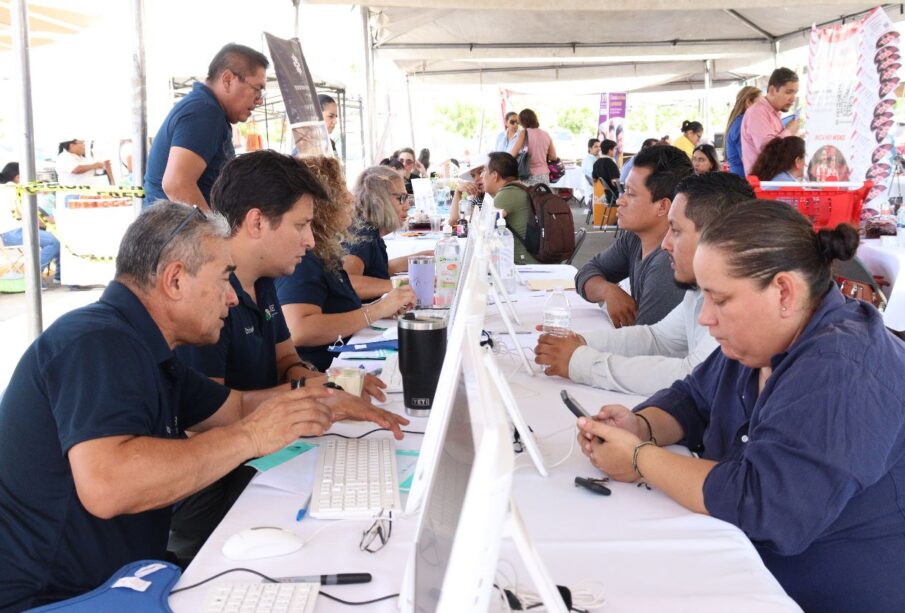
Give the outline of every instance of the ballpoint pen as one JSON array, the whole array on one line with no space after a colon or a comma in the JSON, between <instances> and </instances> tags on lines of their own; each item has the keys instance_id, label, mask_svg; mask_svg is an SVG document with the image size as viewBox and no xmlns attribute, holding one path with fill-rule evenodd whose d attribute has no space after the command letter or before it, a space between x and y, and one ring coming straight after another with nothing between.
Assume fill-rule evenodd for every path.
<instances>
[{"instance_id":1,"label":"ballpoint pen","mask_svg":"<svg viewBox=\"0 0 905 613\"><path fill-rule=\"evenodd\" d=\"M338 585L367 583L371 581L372 577L370 573L340 573L338 574L318 575L283 577L277 578L277 582L284 583L319 583L322 585Z\"/></svg>"},{"instance_id":2,"label":"ballpoint pen","mask_svg":"<svg viewBox=\"0 0 905 613\"><path fill-rule=\"evenodd\" d=\"M299 509L296 516L296 521L299 522L304 518L307 513L309 506L310 506L312 494L309 494L308 498L307 498L305 503L302 508Z\"/></svg>"}]
</instances>

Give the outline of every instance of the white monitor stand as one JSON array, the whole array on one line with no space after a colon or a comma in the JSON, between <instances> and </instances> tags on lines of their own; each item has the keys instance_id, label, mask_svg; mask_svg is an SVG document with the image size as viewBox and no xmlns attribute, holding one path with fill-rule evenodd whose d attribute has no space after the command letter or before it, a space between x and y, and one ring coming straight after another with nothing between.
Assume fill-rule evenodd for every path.
<instances>
[{"instance_id":1,"label":"white monitor stand","mask_svg":"<svg viewBox=\"0 0 905 613\"><path fill-rule=\"evenodd\" d=\"M535 376L535 373L526 354L526 349L520 345L517 333L513 325L511 317L515 319L520 326L521 322L515 309L509 299L508 293L502 282L499 272L493 262L488 260L487 266L490 273L493 278L493 283L490 290L507 331L513 346L514 351L519 355L522 365L529 376ZM504 307L503 300L506 302Z\"/></svg>"}]
</instances>

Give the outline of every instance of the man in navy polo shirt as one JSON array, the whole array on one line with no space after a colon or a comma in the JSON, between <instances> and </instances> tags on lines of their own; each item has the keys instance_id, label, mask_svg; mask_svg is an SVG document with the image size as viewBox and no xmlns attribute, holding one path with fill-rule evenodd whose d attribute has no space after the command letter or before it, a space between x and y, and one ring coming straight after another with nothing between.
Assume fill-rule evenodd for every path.
<instances>
[{"instance_id":1,"label":"man in navy polo shirt","mask_svg":"<svg viewBox=\"0 0 905 613\"><path fill-rule=\"evenodd\" d=\"M190 94L176 104L165 119L153 141L149 155L146 176L144 206L149 206L159 199L196 205L207 210L210 200L210 190L223 165L236 155L232 144L232 124L246 121L257 105L263 103L266 87L266 72L269 62L263 54L249 47L231 43L223 47L212 60L205 83L195 83Z\"/></svg>"},{"instance_id":2,"label":"man in navy polo shirt","mask_svg":"<svg viewBox=\"0 0 905 613\"><path fill-rule=\"evenodd\" d=\"M227 219L232 229L229 247L236 269L230 276L230 283L238 297L238 303L231 307L217 344L204 347L184 346L177 351L180 359L200 372L230 388L246 391L269 390L279 385L288 390L290 380L305 378L308 386L323 384L326 379L300 362L278 300L273 278L290 274L314 242L311 226L314 197L327 198L321 185L305 166L292 157L263 149L240 156L226 163L211 193L213 208ZM174 511L170 547L181 558L192 558L241 493L255 471L242 465L224 478L178 505ZM336 416L340 414L346 418L370 420L402 437L399 425L409 423L405 418L372 406L363 399L341 392L328 401ZM375 384L384 385L375 377L370 377L372 393L384 397Z\"/></svg>"},{"instance_id":3,"label":"man in navy polo shirt","mask_svg":"<svg viewBox=\"0 0 905 613\"><path fill-rule=\"evenodd\" d=\"M217 480L244 460L276 451L301 436L323 434L331 423L332 411L318 400L331 395L323 388L300 389L256 398L230 390L184 366L172 353L175 345L216 343L230 306L238 301L228 279L234 264L227 245L228 225L220 215L208 217L195 208L164 202L145 211L126 231L116 261L116 276L98 302L62 316L24 352L0 405L0 584L0 611L17 611L83 593L98 586L129 561L165 558L171 504ZM186 429L197 435L186 439Z\"/></svg>"}]
</instances>

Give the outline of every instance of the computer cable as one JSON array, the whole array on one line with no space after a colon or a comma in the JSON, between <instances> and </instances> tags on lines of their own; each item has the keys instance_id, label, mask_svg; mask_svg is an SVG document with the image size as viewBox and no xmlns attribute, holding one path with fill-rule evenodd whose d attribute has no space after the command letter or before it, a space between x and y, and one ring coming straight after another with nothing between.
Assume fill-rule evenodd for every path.
<instances>
[{"instance_id":1,"label":"computer cable","mask_svg":"<svg viewBox=\"0 0 905 613\"><path fill-rule=\"evenodd\" d=\"M332 432L328 432L319 436L304 436L299 438L306 439L320 438L328 436L333 436L351 440L363 438L377 432L390 432L390 430L385 428L375 428L360 435L354 436L345 435ZM420 435L424 435L426 432L418 431L401 430L402 433Z\"/></svg>"}]
</instances>

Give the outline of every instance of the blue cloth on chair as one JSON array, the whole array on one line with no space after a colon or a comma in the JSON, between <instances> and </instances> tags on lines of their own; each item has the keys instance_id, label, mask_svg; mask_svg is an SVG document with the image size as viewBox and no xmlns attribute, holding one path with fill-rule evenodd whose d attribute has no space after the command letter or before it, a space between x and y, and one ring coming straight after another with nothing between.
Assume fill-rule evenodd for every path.
<instances>
[{"instance_id":1,"label":"blue cloth on chair","mask_svg":"<svg viewBox=\"0 0 905 613\"><path fill-rule=\"evenodd\" d=\"M172 588L181 576L181 568L170 563L156 560L143 560L127 564L120 568L109 580L99 587L89 592L73 598L37 608L31 609L31 613L41 612L92 613L108 613L127 611L131 613L173 613L167 602Z\"/></svg>"}]
</instances>

